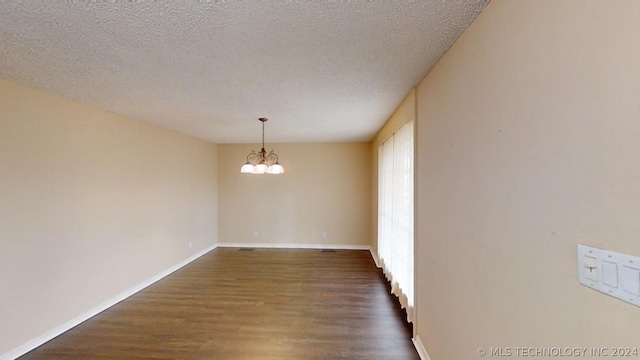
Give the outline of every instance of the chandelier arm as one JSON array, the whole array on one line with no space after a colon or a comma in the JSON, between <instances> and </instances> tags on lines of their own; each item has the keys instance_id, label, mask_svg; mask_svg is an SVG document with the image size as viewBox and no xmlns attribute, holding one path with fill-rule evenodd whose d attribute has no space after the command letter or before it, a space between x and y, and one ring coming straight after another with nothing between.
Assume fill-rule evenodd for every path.
<instances>
[{"instance_id":1,"label":"chandelier arm","mask_svg":"<svg viewBox=\"0 0 640 360\"><path fill-rule=\"evenodd\" d=\"M271 165L278 163L279 157L272 149L267 156L267 162L270 166Z\"/></svg>"},{"instance_id":2,"label":"chandelier arm","mask_svg":"<svg viewBox=\"0 0 640 360\"><path fill-rule=\"evenodd\" d=\"M259 161L259 155L254 150L250 150L252 151L247 155L247 162L253 165L256 165Z\"/></svg>"}]
</instances>

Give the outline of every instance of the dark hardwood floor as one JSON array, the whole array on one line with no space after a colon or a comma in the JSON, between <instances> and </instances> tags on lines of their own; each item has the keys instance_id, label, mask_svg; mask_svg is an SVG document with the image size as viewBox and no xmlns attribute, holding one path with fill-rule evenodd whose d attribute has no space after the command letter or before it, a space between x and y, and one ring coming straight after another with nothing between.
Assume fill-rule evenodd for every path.
<instances>
[{"instance_id":1,"label":"dark hardwood floor","mask_svg":"<svg viewBox=\"0 0 640 360\"><path fill-rule=\"evenodd\" d=\"M244 250L220 247L160 281L23 356L20 360L49 359L342 359L419 359L410 339L411 331L406 325L394 297L388 293L386 281L374 264L368 251L338 250L334 252L315 250L264 249Z\"/></svg>"}]
</instances>

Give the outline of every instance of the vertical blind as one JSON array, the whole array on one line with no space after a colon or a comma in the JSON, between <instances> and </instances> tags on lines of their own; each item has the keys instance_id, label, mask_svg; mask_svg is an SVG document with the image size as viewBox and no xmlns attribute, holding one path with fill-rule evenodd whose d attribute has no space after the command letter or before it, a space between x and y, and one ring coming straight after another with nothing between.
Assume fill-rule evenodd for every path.
<instances>
[{"instance_id":1,"label":"vertical blind","mask_svg":"<svg viewBox=\"0 0 640 360\"><path fill-rule=\"evenodd\" d=\"M391 284L392 291L399 299L402 307L406 309L409 322L413 321L414 291L414 147L414 123L412 121L405 124L379 147L378 154L379 181L378 186L378 253L384 273Z\"/></svg>"}]
</instances>

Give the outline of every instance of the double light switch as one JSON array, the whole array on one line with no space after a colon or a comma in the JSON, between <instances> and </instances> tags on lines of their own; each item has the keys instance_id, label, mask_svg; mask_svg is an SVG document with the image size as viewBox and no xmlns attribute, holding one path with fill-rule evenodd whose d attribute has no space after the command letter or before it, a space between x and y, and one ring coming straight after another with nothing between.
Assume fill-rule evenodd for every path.
<instances>
[{"instance_id":1,"label":"double light switch","mask_svg":"<svg viewBox=\"0 0 640 360\"><path fill-rule=\"evenodd\" d=\"M580 283L599 291L640 307L640 258L579 244L578 247L578 273Z\"/></svg>"}]
</instances>

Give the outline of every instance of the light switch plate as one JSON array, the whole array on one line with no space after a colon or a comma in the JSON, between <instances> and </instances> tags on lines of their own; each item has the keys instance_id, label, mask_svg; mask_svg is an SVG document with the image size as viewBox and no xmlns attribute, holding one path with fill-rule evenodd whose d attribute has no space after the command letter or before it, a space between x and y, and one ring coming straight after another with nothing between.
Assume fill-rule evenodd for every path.
<instances>
[{"instance_id":1,"label":"light switch plate","mask_svg":"<svg viewBox=\"0 0 640 360\"><path fill-rule=\"evenodd\" d=\"M578 244L577 248L578 272L579 282L586 286L629 303L640 307L640 258L611 251Z\"/></svg>"}]
</instances>

